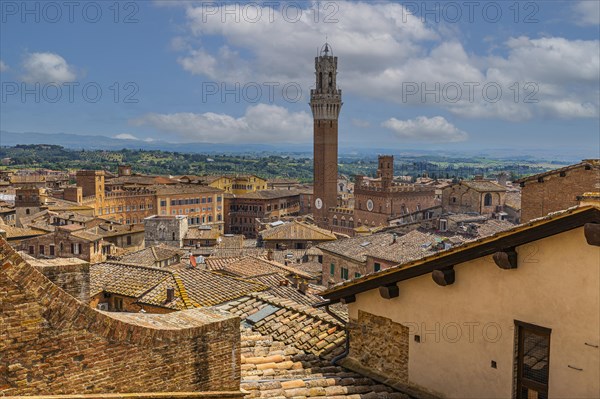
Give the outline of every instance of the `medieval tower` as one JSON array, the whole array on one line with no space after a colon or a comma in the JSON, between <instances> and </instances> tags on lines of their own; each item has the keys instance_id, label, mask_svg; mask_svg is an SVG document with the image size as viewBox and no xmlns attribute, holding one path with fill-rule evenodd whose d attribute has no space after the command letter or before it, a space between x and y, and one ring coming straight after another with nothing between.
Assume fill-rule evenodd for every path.
<instances>
[{"instance_id":1,"label":"medieval tower","mask_svg":"<svg viewBox=\"0 0 600 399\"><path fill-rule=\"evenodd\" d=\"M337 57L334 57L329 45L325 43L320 52L319 56L315 58L316 88L311 90L311 97L310 104L314 121L314 214L315 222L321 227L327 228L330 224L328 208L337 206L338 148L338 118L342 104L341 97L341 90L337 89L336 81L337 69Z\"/></svg>"}]
</instances>

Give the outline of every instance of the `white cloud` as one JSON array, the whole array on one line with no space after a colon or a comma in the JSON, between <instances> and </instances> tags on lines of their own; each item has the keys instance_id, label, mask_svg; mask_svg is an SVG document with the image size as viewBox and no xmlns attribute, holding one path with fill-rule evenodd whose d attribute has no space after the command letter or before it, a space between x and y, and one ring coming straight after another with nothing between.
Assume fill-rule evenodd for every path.
<instances>
[{"instance_id":1,"label":"white cloud","mask_svg":"<svg viewBox=\"0 0 600 399\"><path fill-rule=\"evenodd\" d=\"M150 126L159 131L171 135L175 135L186 142L239 143L260 142L264 143L285 142L293 142L297 143L309 141L311 136L312 118L307 112L290 112L285 108L273 105L259 104L247 108L244 115L237 118L230 115L209 112L200 114L196 113L183 113L163 114L151 113L130 121L133 126Z\"/></svg>"},{"instance_id":2,"label":"white cloud","mask_svg":"<svg viewBox=\"0 0 600 399\"><path fill-rule=\"evenodd\" d=\"M1 59L0 61L0 72L4 72L8 70L9 68L7 64L5 64Z\"/></svg>"},{"instance_id":3,"label":"white cloud","mask_svg":"<svg viewBox=\"0 0 600 399\"><path fill-rule=\"evenodd\" d=\"M392 130L397 137L403 139L424 141L437 142L457 142L466 140L468 136L467 133L457 128L441 116L437 116L430 118L423 116L419 116L414 119L404 120L399 120L395 118L391 118L383 122L382 126Z\"/></svg>"},{"instance_id":4,"label":"white cloud","mask_svg":"<svg viewBox=\"0 0 600 399\"><path fill-rule=\"evenodd\" d=\"M22 78L27 83L39 83L43 84L52 82L58 84L76 80L76 74L73 67L69 66L65 59L59 55L54 53L45 52L43 53L31 53L27 54L23 62L23 68L25 72Z\"/></svg>"},{"instance_id":5,"label":"white cloud","mask_svg":"<svg viewBox=\"0 0 600 399\"><path fill-rule=\"evenodd\" d=\"M574 10L575 23L579 25L585 26L592 25L600 25L600 1L596 0L584 0L578 2L573 6Z\"/></svg>"},{"instance_id":6,"label":"white cloud","mask_svg":"<svg viewBox=\"0 0 600 399\"><path fill-rule=\"evenodd\" d=\"M155 141L154 139L150 138L144 138L146 139L139 138L131 134L127 133L123 133L115 136L114 137L114 138L124 140L130 140L143 141L150 142Z\"/></svg>"},{"instance_id":7,"label":"white cloud","mask_svg":"<svg viewBox=\"0 0 600 399\"><path fill-rule=\"evenodd\" d=\"M418 19L410 14L399 4L341 2L321 2L293 3L293 7L284 7L282 2L278 7L249 7L239 4L214 3L222 6L207 11L207 6L187 7L187 14L190 32L196 37L223 36L225 43L216 53L210 54L203 48L192 50L178 60L185 69L195 74L204 74L212 79L231 81L275 81L279 82L298 81L309 86L312 82L312 60L327 35L332 43L335 54L344 54L344 65L366 72L378 69L383 65L417 54L421 50L414 43L438 38L437 34ZM248 58L240 59L238 49L251 54ZM302 10L298 12L298 4L306 5Z\"/></svg>"},{"instance_id":8,"label":"white cloud","mask_svg":"<svg viewBox=\"0 0 600 399\"><path fill-rule=\"evenodd\" d=\"M370 122L369 121L357 118L352 118L351 121L352 124L357 127L363 128L367 128L371 126Z\"/></svg>"},{"instance_id":9,"label":"white cloud","mask_svg":"<svg viewBox=\"0 0 600 399\"><path fill-rule=\"evenodd\" d=\"M479 55L468 52L460 41L461 31L425 24L397 3L336 1L319 4L335 4L334 9L315 11L317 3L308 3L297 21L292 22L296 8L289 7L287 14L280 8L247 8L239 4L210 3L210 13L205 6L186 5L188 38L205 43L207 37L218 37L223 43L216 51L205 46L180 46L182 53L178 59L183 68L193 74L219 81L232 82L277 82L281 84L296 82L305 90L314 85L312 60L326 35L333 46L334 54L340 56L338 82L344 92L385 101L444 109L460 116L472 118L496 118L514 121L549 117L572 118L589 118L599 115L600 44L598 40L571 40L559 37L538 38L516 37L495 45L495 51L503 51L504 55ZM459 101L451 101L441 92L439 97L415 95L404 99L402 95L406 83L416 82L420 88L444 87L447 83L462 85L465 91ZM495 103L483 96L482 89L488 83L500 84L503 96ZM599 14L592 9L599 2L589 1L578 4L584 14ZM523 101L534 91L523 88L528 81L537 85L536 102ZM469 98L465 84L478 83L474 100ZM331 24L324 21L329 12L337 22ZM250 21L257 9L261 16L255 21ZM519 85L517 102L514 95L515 82ZM566 107L565 98L572 104ZM553 112L558 107L562 112Z\"/></svg>"}]
</instances>

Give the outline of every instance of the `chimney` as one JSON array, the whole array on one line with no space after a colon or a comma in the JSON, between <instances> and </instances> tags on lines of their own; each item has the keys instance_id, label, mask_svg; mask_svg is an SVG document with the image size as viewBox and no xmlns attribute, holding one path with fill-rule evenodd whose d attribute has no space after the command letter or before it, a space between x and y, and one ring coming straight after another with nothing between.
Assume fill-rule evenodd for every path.
<instances>
[{"instance_id":1,"label":"chimney","mask_svg":"<svg viewBox=\"0 0 600 399\"><path fill-rule=\"evenodd\" d=\"M303 294L307 294L308 284L304 278L300 283L298 289L299 292Z\"/></svg>"},{"instance_id":2,"label":"chimney","mask_svg":"<svg viewBox=\"0 0 600 399\"><path fill-rule=\"evenodd\" d=\"M395 244L397 241L397 233L394 232L392 235L393 241L392 239L392 244Z\"/></svg>"},{"instance_id":3,"label":"chimney","mask_svg":"<svg viewBox=\"0 0 600 399\"><path fill-rule=\"evenodd\" d=\"M267 254L267 258L269 261L273 261L273 251L272 249L268 249Z\"/></svg>"},{"instance_id":4,"label":"chimney","mask_svg":"<svg viewBox=\"0 0 600 399\"><path fill-rule=\"evenodd\" d=\"M579 206L593 206L600 207L600 192L587 192L582 195L576 197L579 203Z\"/></svg>"},{"instance_id":5,"label":"chimney","mask_svg":"<svg viewBox=\"0 0 600 399\"><path fill-rule=\"evenodd\" d=\"M173 301L175 296L175 292L174 288L167 288L166 291L166 298L167 296L166 302L168 303Z\"/></svg>"},{"instance_id":6,"label":"chimney","mask_svg":"<svg viewBox=\"0 0 600 399\"><path fill-rule=\"evenodd\" d=\"M282 286L287 286L289 285L289 281L286 279L281 279L279 285Z\"/></svg>"}]
</instances>

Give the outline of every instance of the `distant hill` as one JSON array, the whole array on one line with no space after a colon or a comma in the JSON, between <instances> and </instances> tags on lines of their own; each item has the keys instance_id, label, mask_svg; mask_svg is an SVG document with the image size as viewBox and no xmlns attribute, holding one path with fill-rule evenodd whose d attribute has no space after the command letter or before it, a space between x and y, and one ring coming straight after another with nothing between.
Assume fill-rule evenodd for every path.
<instances>
[{"instance_id":1,"label":"distant hill","mask_svg":"<svg viewBox=\"0 0 600 399\"><path fill-rule=\"evenodd\" d=\"M136 150L160 150L174 152L204 154L295 154L312 157L313 149L312 143L300 144L253 144L209 143L172 143L164 141L149 141L129 139L122 139L99 135L88 135L57 133L41 133L29 132L19 133L0 131L0 146L14 146L20 144L42 144L59 145L69 149L80 150L119 150L123 149ZM424 144L418 148L399 147L397 142L395 147L369 147L352 145L340 137L339 148L339 155L374 156L378 154L394 154L397 161L403 157L422 156L433 158L440 156L453 158L462 157L468 158L479 157L528 161L539 160L551 160L560 163L576 163L582 159L598 157L597 149L589 148L567 148L563 147L550 149L513 147L508 146L504 148L475 148L466 144L458 146Z\"/></svg>"},{"instance_id":2,"label":"distant hill","mask_svg":"<svg viewBox=\"0 0 600 399\"><path fill-rule=\"evenodd\" d=\"M0 146L14 146L20 144L44 144L59 145L67 148L80 150L81 149L117 150L124 149L160 150L177 152L200 153L234 153L251 152L312 151L312 145L298 146L277 146L258 144L227 144L205 143L171 143L163 141L148 141L128 139L121 139L98 135L83 135L60 133L36 133L32 132L18 133L0 131Z\"/></svg>"}]
</instances>

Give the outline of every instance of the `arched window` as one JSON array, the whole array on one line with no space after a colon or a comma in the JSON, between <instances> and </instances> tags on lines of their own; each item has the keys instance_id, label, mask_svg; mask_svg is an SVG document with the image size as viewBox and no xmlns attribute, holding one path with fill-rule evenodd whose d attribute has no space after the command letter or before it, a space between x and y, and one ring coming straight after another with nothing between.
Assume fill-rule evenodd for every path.
<instances>
[{"instance_id":1,"label":"arched window","mask_svg":"<svg viewBox=\"0 0 600 399\"><path fill-rule=\"evenodd\" d=\"M490 193L486 193L484 197L484 206L491 206L492 204L492 195Z\"/></svg>"}]
</instances>

